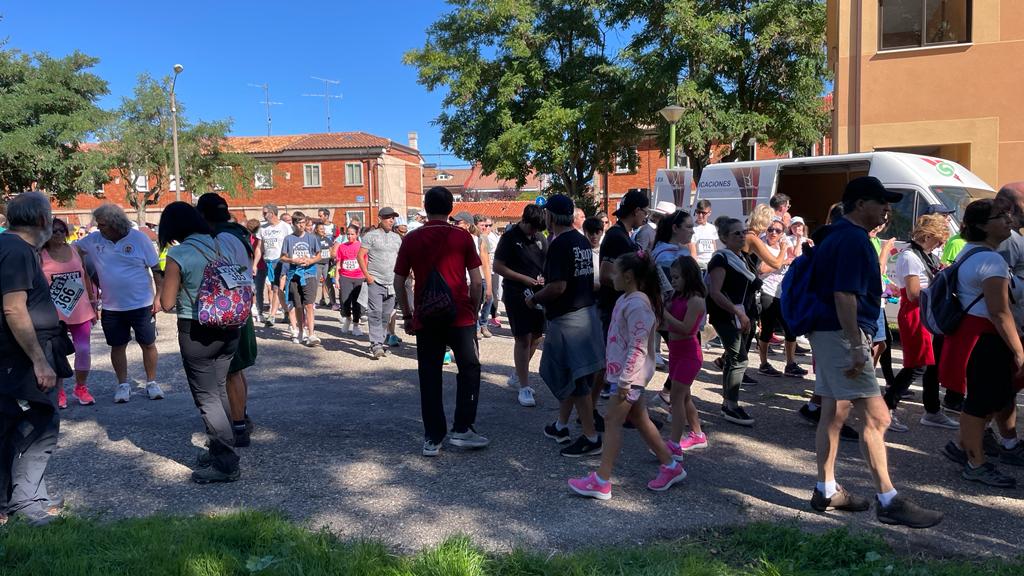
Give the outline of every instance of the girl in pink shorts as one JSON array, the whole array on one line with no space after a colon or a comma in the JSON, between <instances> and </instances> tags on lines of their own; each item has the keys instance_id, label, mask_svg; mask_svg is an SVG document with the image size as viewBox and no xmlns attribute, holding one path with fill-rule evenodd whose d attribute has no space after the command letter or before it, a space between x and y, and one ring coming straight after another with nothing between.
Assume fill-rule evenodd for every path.
<instances>
[{"instance_id":1,"label":"girl in pink shorts","mask_svg":"<svg viewBox=\"0 0 1024 576\"><path fill-rule=\"evenodd\" d=\"M706 313L705 300L707 291L701 276L701 272L695 260L687 255L674 260L670 267L670 280L673 290L673 296L667 303L664 316L664 324L668 331L669 365L669 375L672 381L671 396L671 408L672 414L671 435L666 444L674 458L681 460L683 453L689 450L707 448L707 439L701 428L699 416L692 398L691 387L701 367L703 360L701 346L697 336ZM689 423L690 432L684 437L684 426Z\"/></svg>"}]
</instances>

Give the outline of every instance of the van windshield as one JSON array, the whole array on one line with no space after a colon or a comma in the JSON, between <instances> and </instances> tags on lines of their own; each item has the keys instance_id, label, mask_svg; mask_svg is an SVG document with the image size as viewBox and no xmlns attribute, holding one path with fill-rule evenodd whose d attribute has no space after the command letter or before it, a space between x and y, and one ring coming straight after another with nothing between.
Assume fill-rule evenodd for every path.
<instances>
[{"instance_id":1,"label":"van windshield","mask_svg":"<svg viewBox=\"0 0 1024 576\"><path fill-rule=\"evenodd\" d=\"M943 186L932 186L931 189L937 198L948 208L955 210L955 222L962 222L964 211L971 200L970 194L966 188Z\"/></svg>"}]
</instances>

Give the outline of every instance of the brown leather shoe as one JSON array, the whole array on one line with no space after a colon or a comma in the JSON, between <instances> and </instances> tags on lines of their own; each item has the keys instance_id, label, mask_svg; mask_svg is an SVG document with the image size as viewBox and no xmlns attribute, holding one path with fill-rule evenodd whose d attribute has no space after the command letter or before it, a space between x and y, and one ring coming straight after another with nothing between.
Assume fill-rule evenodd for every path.
<instances>
[{"instance_id":1,"label":"brown leather shoe","mask_svg":"<svg viewBox=\"0 0 1024 576\"><path fill-rule=\"evenodd\" d=\"M826 498L816 487L812 495L811 502L812 508L819 512L824 512L834 510L852 512L861 512L866 511L870 508L870 504L869 500L853 495L848 492L841 486L837 486L837 492L830 498Z\"/></svg>"}]
</instances>

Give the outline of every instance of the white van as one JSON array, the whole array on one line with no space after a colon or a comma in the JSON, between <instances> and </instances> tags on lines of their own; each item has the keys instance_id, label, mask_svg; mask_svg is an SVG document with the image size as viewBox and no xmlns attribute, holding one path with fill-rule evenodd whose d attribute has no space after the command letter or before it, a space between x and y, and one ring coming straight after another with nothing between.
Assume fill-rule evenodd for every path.
<instances>
[{"instance_id":1,"label":"white van","mask_svg":"<svg viewBox=\"0 0 1024 576\"><path fill-rule=\"evenodd\" d=\"M994 189L960 164L939 158L896 152L872 152L854 154L712 164L703 170L693 202L704 199L712 202L713 218L726 215L745 220L755 205L768 202L772 194L783 193L791 198L791 214L804 217L811 231L824 223L830 206L840 200L846 183L855 178L868 175L877 177L887 189L903 193L903 200L893 207L885 237L893 236L902 241L908 241L910 232L918 216L925 214L928 205L941 204L956 211L955 220L959 222L968 203L974 199L994 196Z\"/></svg>"}]
</instances>

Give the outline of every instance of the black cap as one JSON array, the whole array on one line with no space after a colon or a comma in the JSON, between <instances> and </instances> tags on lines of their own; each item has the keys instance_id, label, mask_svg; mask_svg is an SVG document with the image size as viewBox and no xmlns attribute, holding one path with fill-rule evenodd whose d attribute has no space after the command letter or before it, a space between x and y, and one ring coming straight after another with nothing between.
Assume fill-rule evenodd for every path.
<instances>
[{"instance_id":1,"label":"black cap","mask_svg":"<svg viewBox=\"0 0 1024 576\"><path fill-rule=\"evenodd\" d=\"M946 206L943 204L929 204L924 207L921 214L928 215L932 214L947 215L955 214L955 210Z\"/></svg>"},{"instance_id":2,"label":"black cap","mask_svg":"<svg viewBox=\"0 0 1024 576\"><path fill-rule=\"evenodd\" d=\"M385 207L380 210L378 214L379 218L383 219L395 217L400 216L396 211L389 207Z\"/></svg>"},{"instance_id":3,"label":"black cap","mask_svg":"<svg viewBox=\"0 0 1024 576\"><path fill-rule=\"evenodd\" d=\"M622 198L618 209L613 213L617 218L621 218L624 214L629 214L639 208L647 208L649 205L649 199L646 193L638 190L629 190Z\"/></svg>"},{"instance_id":4,"label":"black cap","mask_svg":"<svg viewBox=\"0 0 1024 576\"><path fill-rule=\"evenodd\" d=\"M546 209L553 214L564 216L572 216L575 208L572 199L565 195L561 194L555 194L547 199L545 206Z\"/></svg>"},{"instance_id":5,"label":"black cap","mask_svg":"<svg viewBox=\"0 0 1024 576\"><path fill-rule=\"evenodd\" d=\"M844 204L858 200L873 200L886 203L897 203L902 200L903 194L887 190L878 178L869 176L855 178L846 185L842 200Z\"/></svg>"},{"instance_id":6,"label":"black cap","mask_svg":"<svg viewBox=\"0 0 1024 576\"><path fill-rule=\"evenodd\" d=\"M228 210L228 205L225 199L218 194L214 193L205 193L198 198L195 207L204 218L212 222L228 222L230 219L230 214Z\"/></svg>"},{"instance_id":7,"label":"black cap","mask_svg":"<svg viewBox=\"0 0 1024 576\"><path fill-rule=\"evenodd\" d=\"M472 214L468 211L460 211L452 217L452 220L458 222L464 222L473 223L474 219Z\"/></svg>"}]
</instances>

